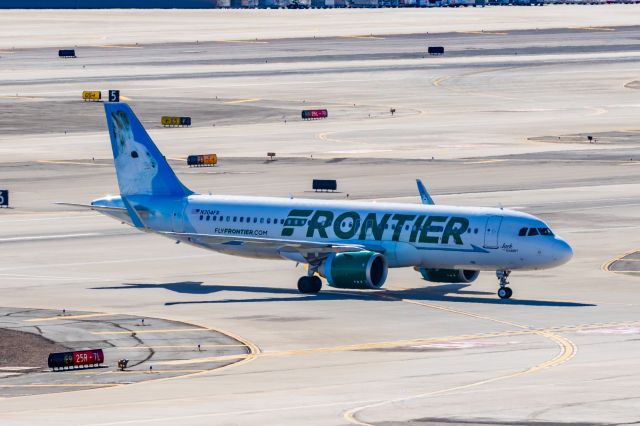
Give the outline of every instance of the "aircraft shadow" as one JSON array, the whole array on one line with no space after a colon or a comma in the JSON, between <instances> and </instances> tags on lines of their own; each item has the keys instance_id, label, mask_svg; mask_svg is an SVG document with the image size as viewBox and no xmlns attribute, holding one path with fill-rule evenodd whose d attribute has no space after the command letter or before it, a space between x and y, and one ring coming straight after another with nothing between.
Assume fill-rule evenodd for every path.
<instances>
[{"instance_id":1,"label":"aircraft shadow","mask_svg":"<svg viewBox=\"0 0 640 426\"><path fill-rule=\"evenodd\" d=\"M261 293L266 294L291 295L297 297L257 297L237 299L203 300L165 302L165 306L196 304L256 303L263 302L292 302L322 300L352 300L395 301L380 296L389 296L395 299L406 299L427 302L441 302L474 303L497 305L545 306L554 307L591 307L596 305L592 304L572 302L517 299L502 300L498 298L496 294L491 292L468 290L469 284L447 284L414 289L400 290L361 291L353 290L323 290L317 295L304 295L299 293L297 289L247 285L206 285L202 282L184 281L165 283L123 283L123 285L94 287L92 289L102 290L145 289L163 289L178 293L198 295L212 294L224 291L254 294ZM491 297L474 297L476 296L493 296Z\"/></svg>"},{"instance_id":2,"label":"aircraft shadow","mask_svg":"<svg viewBox=\"0 0 640 426\"><path fill-rule=\"evenodd\" d=\"M250 293L259 293L289 295L298 296L296 297L276 297L208 300L165 302L166 306L189 304L215 304L238 303L273 302L281 302L325 300L366 299L372 295L365 293L351 293L342 292L324 291L316 295L306 295L300 294L298 290L293 288L289 289L263 286L233 285L206 285L202 282L185 281L183 282L159 283L123 283L122 285L93 287L92 290L116 290L139 289L163 289L182 294L212 294L224 291Z\"/></svg>"},{"instance_id":3,"label":"aircraft shadow","mask_svg":"<svg viewBox=\"0 0 640 426\"><path fill-rule=\"evenodd\" d=\"M557 301L518 299L517 298L504 300L498 298L497 294L492 292L462 290L471 285L467 284L447 284L445 285L431 286L424 288L411 289L396 291L392 290L388 290L381 293L392 297L419 301L473 303L501 305L545 306L556 307L592 307L597 305L585 303ZM474 295L490 295L494 296L490 298L480 297L471 297Z\"/></svg>"}]
</instances>

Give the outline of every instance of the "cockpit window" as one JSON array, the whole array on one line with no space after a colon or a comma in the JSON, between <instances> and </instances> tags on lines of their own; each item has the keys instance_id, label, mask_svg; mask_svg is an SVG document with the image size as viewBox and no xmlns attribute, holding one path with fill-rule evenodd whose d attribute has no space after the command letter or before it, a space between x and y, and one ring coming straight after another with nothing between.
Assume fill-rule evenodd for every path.
<instances>
[{"instance_id":1,"label":"cockpit window","mask_svg":"<svg viewBox=\"0 0 640 426\"><path fill-rule=\"evenodd\" d=\"M548 228L538 228L538 233L539 231L540 235L547 236L552 236L554 235L552 231Z\"/></svg>"},{"instance_id":2,"label":"cockpit window","mask_svg":"<svg viewBox=\"0 0 640 426\"><path fill-rule=\"evenodd\" d=\"M534 236L538 235L538 230L535 228L530 228L528 232L528 236Z\"/></svg>"},{"instance_id":3,"label":"cockpit window","mask_svg":"<svg viewBox=\"0 0 640 426\"><path fill-rule=\"evenodd\" d=\"M522 228L521 228L518 234L520 236L526 236L528 228L524 227Z\"/></svg>"}]
</instances>

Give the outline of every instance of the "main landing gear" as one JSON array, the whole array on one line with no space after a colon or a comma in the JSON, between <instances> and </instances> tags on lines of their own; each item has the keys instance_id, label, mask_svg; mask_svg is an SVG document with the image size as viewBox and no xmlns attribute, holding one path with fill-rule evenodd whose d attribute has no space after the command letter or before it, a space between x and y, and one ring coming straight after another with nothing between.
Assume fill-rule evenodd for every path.
<instances>
[{"instance_id":1,"label":"main landing gear","mask_svg":"<svg viewBox=\"0 0 640 426\"><path fill-rule=\"evenodd\" d=\"M300 293L307 294L317 294L321 290L322 284L322 280L317 276L314 275L310 276L304 276L299 278L298 283L298 289Z\"/></svg>"},{"instance_id":2,"label":"main landing gear","mask_svg":"<svg viewBox=\"0 0 640 426\"><path fill-rule=\"evenodd\" d=\"M512 289L507 285L509 284L508 279L509 274L510 275L511 271L499 270L495 272L498 279L500 287L498 291L498 296L502 299L508 299L513 295Z\"/></svg>"}]
</instances>

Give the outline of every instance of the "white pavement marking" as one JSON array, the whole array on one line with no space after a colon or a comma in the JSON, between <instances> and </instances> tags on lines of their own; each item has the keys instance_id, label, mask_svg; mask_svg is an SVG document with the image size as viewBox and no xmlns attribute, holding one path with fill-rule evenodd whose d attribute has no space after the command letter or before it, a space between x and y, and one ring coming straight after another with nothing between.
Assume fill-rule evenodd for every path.
<instances>
[{"instance_id":1,"label":"white pavement marking","mask_svg":"<svg viewBox=\"0 0 640 426\"><path fill-rule=\"evenodd\" d=\"M100 236L105 234L97 233L80 233L76 234L62 234L56 235L34 236L18 237L0 238L0 243L5 242L32 241L45 240L57 239L72 238L94 236Z\"/></svg>"}]
</instances>

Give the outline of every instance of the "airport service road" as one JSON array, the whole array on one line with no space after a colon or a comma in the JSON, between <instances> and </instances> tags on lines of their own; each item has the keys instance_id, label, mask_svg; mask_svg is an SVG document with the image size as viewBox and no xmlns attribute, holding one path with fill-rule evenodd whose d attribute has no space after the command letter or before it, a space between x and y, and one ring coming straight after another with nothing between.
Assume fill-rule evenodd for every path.
<instances>
[{"instance_id":1,"label":"airport service road","mask_svg":"<svg viewBox=\"0 0 640 426\"><path fill-rule=\"evenodd\" d=\"M637 252L639 177L637 27L568 29L577 26L570 18L564 29L548 30L513 31L493 26L491 33L449 33L432 36L451 53L441 58L420 57L428 41L417 35L264 41L268 43L179 43L179 37L159 31L147 34L142 47L82 48L85 56L74 62L59 62L44 45L0 55L7 72L0 84L0 182L12 191L13 209L0 211L0 299L5 307L107 313L113 316L159 318L230 332L255 350L222 370L125 386L0 399L0 423L9 425L232 424L433 424L441 421L638 423L639 380L640 289L637 274L630 271ZM513 300L499 301L495 276L484 272L472 286L428 284L413 270L392 270L383 292L326 290L318 296L300 296L294 286L302 270L291 263L247 260L204 251L132 230L98 214L52 205L57 201L82 203L117 190L101 106L79 101L81 90L119 88L141 117L182 180L196 191L235 194L417 202L414 178L422 177L438 203L511 207L539 215L572 244L576 256L558 270L512 274ZM191 353L188 360L153 367L201 371L219 358ZM219 153L219 167L188 169L183 159L191 153ZM158 122L163 114L193 115L194 126L187 129L160 129ZM617 12L631 20L634 8L574 8L593 22ZM312 178L337 178L340 192L320 195L309 191ZM299 110L312 105L329 107L329 120L301 122ZM528 13L529 8L493 8L504 23L512 13ZM362 35L373 32L364 21L356 30ZM267 151L276 151L278 161L266 162Z\"/></svg>"}]
</instances>

